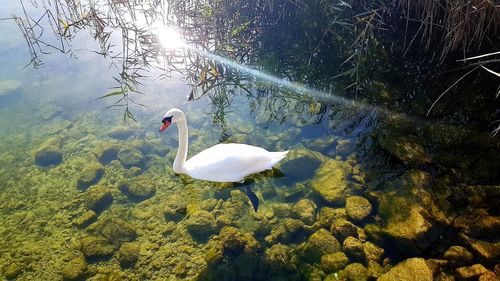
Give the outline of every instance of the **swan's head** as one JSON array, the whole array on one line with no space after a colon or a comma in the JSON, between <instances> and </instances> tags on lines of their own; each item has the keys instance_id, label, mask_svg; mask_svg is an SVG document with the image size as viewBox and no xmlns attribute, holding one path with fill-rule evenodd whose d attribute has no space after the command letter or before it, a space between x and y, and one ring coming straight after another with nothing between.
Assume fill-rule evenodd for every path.
<instances>
[{"instance_id":1,"label":"swan's head","mask_svg":"<svg viewBox=\"0 0 500 281\"><path fill-rule=\"evenodd\" d=\"M169 109L162 119L162 125L159 129L159 132L162 133L166 130L171 123L175 123L185 119L185 116L182 110L175 108Z\"/></svg>"}]
</instances>

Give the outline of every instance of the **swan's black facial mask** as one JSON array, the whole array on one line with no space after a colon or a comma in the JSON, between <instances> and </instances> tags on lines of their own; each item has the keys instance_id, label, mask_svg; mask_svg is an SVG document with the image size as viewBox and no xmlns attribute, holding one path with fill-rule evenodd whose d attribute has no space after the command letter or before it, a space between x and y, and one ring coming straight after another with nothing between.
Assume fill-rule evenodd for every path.
<instances>
[{"instance_id":1,"label":"swan's black facial mask","mask_svg":"<svg viewBox=\"0 0 500 281\"><path fill-rule=\"evenodd\" d=\"M159 128L159 132L162 133L165 131L172 122L172 117L174 116L168 116L170 117L165 117L162 119L162 123L163 125Z\"/></svg>"}]
</instances>

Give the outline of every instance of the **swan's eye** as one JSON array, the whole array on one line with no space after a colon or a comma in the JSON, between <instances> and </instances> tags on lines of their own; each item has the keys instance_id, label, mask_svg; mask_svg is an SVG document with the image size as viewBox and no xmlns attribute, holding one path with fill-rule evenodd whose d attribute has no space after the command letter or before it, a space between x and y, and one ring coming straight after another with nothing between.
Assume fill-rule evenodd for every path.
<instances>
[{"instance_id":1,"label":"swan's eye","mask_svg":"<svg viewBox=\"0 0 500 281\"><path fill-rule=\"evenodd\" d=\"M165 117L162 119L162 123L164 123L168 121L170 123L172 123L172 120L173 116L169 116L171 117Z\"/></svg>"}]
</instances>

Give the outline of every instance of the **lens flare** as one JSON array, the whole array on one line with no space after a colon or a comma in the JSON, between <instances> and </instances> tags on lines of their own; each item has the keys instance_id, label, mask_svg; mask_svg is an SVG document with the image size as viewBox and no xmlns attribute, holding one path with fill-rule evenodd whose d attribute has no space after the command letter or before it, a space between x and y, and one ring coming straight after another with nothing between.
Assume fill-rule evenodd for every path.
<instances>
[{"instance_id":1,"label":"lens flare","mask_svg":"<svg viewBox=\"0 0 500 281\"><path fill-rule=\"evenodd\" d=\"M181 35L174 27L170 26L158 26L153 29L153 33L157 36L160 43L163 48L171 50L179 49L184 48L186 44L183 39Z\"/></svg>"}]
</instances>

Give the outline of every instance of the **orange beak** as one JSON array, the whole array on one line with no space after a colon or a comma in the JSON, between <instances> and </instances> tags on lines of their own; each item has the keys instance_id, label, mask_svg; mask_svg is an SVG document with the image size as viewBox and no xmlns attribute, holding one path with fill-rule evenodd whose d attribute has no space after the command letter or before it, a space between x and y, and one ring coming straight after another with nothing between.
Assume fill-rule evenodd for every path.
<instances>
[{"instance_id":1,"label":"orange beak","mask_svg":"<svg viewBox=\"0 0 500 281\"><path fill-rule=\"evenodd\" d=\"M160 128L159 127L159 132L162 133L166 130L171 123L167 121L166 120Z\"/></svg>"}]
</instances>

